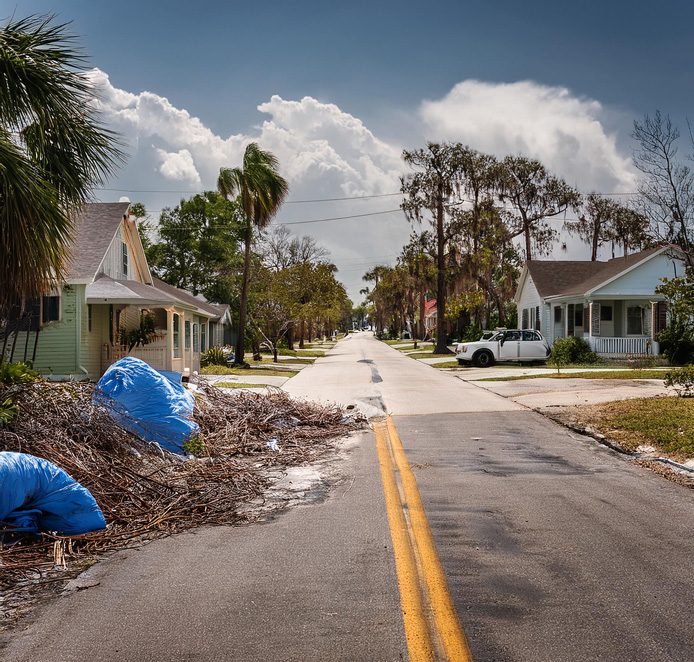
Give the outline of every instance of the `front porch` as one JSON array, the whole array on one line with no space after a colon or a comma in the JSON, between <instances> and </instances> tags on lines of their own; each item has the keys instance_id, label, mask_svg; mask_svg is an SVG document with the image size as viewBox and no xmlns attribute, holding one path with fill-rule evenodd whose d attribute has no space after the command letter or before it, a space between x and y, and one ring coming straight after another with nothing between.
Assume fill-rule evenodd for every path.
<instances>
[{"instance_id":1,"label":"front porch","mask_svg":"<svg viewBox=\"0 0 694 662\"><path fill-rule=\"evenodd\" d=\"M552 324L550 328L552 342L558 338L571 336L582 337L587 341L593 351L604 358L622 358L655 355L660 353L657 336L666 324L665 303L652 297L648 299L638 298L604 299L599 300L579 298L548 303L548 314Z\"/></svg>"}]
</instances>

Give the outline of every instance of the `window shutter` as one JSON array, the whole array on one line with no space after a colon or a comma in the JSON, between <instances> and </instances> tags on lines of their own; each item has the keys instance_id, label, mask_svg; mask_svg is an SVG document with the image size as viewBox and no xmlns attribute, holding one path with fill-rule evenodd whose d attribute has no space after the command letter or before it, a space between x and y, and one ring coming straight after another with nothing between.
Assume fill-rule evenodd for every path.
<instances>
[{"instance_id":1,"label":"window shutter","mask_svg":"<svg viewBox=\"0 0 694 662\"><path fill-rule=\"evenodd\" d=\"M666 329L667 325L667 302L658 302L656 305L656 313L655 317L654 334L655 335Z\"/></svg>"},{"instance_id":2,"label":"window shutter","mask_svg":"<svg viewBox=\"0 0 694 662\"><path fill-rule=\"evenodd\" d=\"M525 308L522 311L522 319L521 328L524 329L528 328L528 310L529 309Z\"/></svg>"},{"instance_id":3,"label":"window shutter","mask_svg":"<svg viewBox=\"0 0 694 662\"><path fill-rule=\"evenodd\" d=\"M573 304L568 304L567 309L567 332L568 336L573 336L575 329L575 311L574 313L575 305Z\"/></svg>"},{"instance_id":4,"label":"window shutter","mask_svg":"<svg viewBox=\"0 0 694 662\"><path fill-rule=\"evenodd\" d=\"M601 324L601 307L600 303L592 303L591 318L591 335L596 336L600 336Z\"/></svg>"},{"instance_id":5,"label":"window shutter","mask_svg":"<svg viewBox=\"0 0 694 662\"><path fill-rule=\"evenodd\" d=\"M541 321L540 308L538 305L535 309L535 325L534 327L536 331L541 331Z\"/></svg>"}]
</instances>

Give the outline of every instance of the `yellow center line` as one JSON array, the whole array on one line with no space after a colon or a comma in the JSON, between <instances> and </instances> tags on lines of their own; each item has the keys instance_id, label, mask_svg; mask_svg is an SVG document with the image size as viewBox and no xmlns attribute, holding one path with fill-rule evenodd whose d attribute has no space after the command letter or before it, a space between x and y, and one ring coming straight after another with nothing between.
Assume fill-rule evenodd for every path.
<instances>
[{"instance_id":1,"label":"yellow center line","mask_svg":"<svg viewBox=\"0 0 694 662\"><path fill-rule=\"evenodd\" d=\"M416 562L403 511L389 446L387 427L383 421L377 421L374 426L375 435L387 512L393 546L403 617L404 626L410 662L431 662L435 660L433 647L423 609Z\"/></svg>"},{"instance_id":2,"label":"yellow center line","mask_svg":"<svg viewBox=\"0 0 694 662\"><path fill-rule=\"evenodd\" d=\"M374 427L396 564L409 655L412 662L436 659L435 648L441 648L449 662L468 662L472 660L470 649L451 599L444 571L439 558L417 484L392 418L388 416L386 420L376 422ZM402 494L398 488L395 468L400 478ZM412 645L423 641L427 644L423 648ZM432 623L427 623L426 612L432 615ZM407 508L408 519L403 513ZM394 468L391 453L395 460Z\"/></svg>"}]
</instances>

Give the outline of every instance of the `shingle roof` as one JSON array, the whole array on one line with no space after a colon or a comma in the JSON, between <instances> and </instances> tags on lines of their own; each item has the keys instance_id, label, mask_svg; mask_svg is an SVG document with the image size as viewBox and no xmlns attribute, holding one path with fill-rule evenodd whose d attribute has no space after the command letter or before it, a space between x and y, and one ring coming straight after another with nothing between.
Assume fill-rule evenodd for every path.
<instances>
[{"instance_id":1,"label":"shingle roof","mask_svg":"<svg viewBox=\"0 0 694 662\"><path fill-rule=\"evenodd\" d=\"M68 280L87 279L93 279L124 216L130 203L124 202L116 203L87 203L77 215L75 221L74 235L75 239L71 251L71 258L68 265L67 274Z\"/></svg>"},{"instance_id":2,"label":"shingle roof","mask_svg":"<svg viewBox=\"0 0 694 662\"><path fill-rule=\"evenodd\" d=\"M130 280L115 280L101 273L97 279L86 286L86 298L89 303L98 303L102 301L112 303L125 303L133 305L149 305L158 304L169 305L177 303L177 299L166 292L146 284Z\"/></svg>"},{"instance_id":3,"label":"shingle roof","mask_svg":"<svg viewBox=\"0 0 694 662\"><path fill-rule=\"evenodd\" d=\"M186 304L193 306L215 317L221 317L225 311L225 307L220 305L210 303L200 296L196 296L185 290L171 285L153 276L153 283L154 287Z\"/></svg>"},{"instance_id":4,"label":"shingle roof","mask_svg":"<svg viewBox=\"0 0 694 662\"><path fill-rule=\"evenodd\" d=\"M584 294L604 282L640 262L661 249L661 247L656 247L623 257L614 258L607 261L543 261L533 260L527 263L528 270L539 293L543 297L577 295Z\"/></svg>"}]
</instances>

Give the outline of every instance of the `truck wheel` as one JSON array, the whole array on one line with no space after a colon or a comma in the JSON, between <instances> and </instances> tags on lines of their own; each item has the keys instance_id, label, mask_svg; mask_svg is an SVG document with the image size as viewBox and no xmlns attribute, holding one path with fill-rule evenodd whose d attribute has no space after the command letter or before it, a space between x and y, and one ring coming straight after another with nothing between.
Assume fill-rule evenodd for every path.
<instances>
[{"instance_id":1,"label":"truck wheel","mask_svg":"<svg viewBox=\"0 0 694 662\"><path fill-rule=\"evenodd\" d=\"M459 366L463 367L465 365L465 361L461 359L457 359Z\"/></svg>"},{"instance_id":2,"label":"truck wheel","mask_svg":"<svg viewBox=\"0 0 694 662\"><path fill-rule=\"evenodd\" d=\"M484 368L491 367L494 363L494 358L492 354L487 350L482 350L475 355L474 359L474 363L479 367Z\"/></svg>"}]
</instances>

